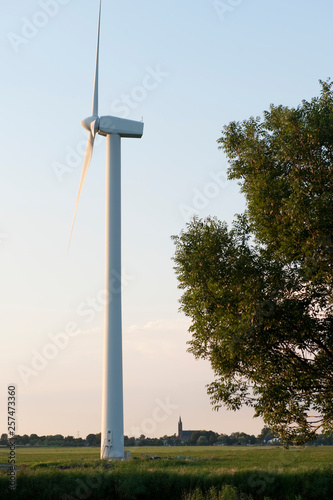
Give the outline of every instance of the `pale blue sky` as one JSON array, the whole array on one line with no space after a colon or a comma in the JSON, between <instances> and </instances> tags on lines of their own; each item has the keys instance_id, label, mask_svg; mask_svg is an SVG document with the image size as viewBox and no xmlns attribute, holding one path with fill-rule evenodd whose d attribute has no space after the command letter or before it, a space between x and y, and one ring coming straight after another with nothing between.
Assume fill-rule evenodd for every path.
<instances>
[{"instance_id":1,"label":"pale blue sky","mask_svg":"<svg viewBox=\"0 0 333 500\"><path fill-rule=\"evenodd\" d=\"M175 433L180 412L186 428L205 428L228 433L239 430L258 433L263 424L247 411L213 413L204 386L213 379L208 363L194 360L186 351L188 321L177 312L179 293L172 267L173 245L169 237L184 228L192 207L201 216L214 215L229 222L245 207L237 183L225 181L226 160L215 144L225 123L258 115L272 103L293 106L320 93L318 80L331 77L332 53L331 27L333 4L328 0L316 4L309 0L240 0L126 1L104 0L101 37L100 114L111 114L119 110L131 119L145 119L145 134L141 140L123 140L123 262L126 279L123 297L125 414L125 433L159 435ZM79 122L90 114L92 95L98 9L98 0L55 0L51 1L17 0L0 7L1 106L0 262L1 268L0 307L1 334L0 377L2 386L0 402L1 432L6 432L5 386L14 380L19 386L19 433L66 434L100 432L103 319L101 295L104 279L104 232L105 140L97 145L82 194L69 256L66 250L81 170L82 147L87 137ZM74 337L67 337L67 345L43 365L24 381L17 370L20 365L32 369L33 358L54 341L48 336L62 333L72 321L78 326ZM170 399L166 409L157 410Z\"/></svg>"}]
</instances>

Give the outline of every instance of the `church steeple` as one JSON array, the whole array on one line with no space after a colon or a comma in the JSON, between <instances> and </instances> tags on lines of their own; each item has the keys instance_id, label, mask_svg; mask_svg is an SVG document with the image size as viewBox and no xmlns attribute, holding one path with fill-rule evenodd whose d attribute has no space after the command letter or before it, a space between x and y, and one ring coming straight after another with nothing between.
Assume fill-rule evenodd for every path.
<instances>
[{"instance_id":1,"label":"church steeple","mask_svg":"<svg viewBox=\"0 0 333 500\"><path fill-rule=\"evenodd\" d=\"M181 439L182 439L182 423L181 416L179 417L178 426L178 438Z\"/></svg>"}]
</instances>

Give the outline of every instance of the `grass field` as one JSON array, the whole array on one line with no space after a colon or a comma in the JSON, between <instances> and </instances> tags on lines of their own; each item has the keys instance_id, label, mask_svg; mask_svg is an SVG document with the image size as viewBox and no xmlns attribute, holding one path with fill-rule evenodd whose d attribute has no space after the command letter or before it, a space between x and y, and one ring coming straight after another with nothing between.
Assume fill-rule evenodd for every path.
<instances>
[{"instance_id":1,"label":"grass field","mask_svg":"<svg viewBox=\"0 0 333 500\"><path fill-rule=\"evenodd\" d=\"M0 499L48 499L75 500L79 499L102 500L106 499L125 500L208 500L227 499L280 500L333 500L333 447L315 447L283 449L278 447L175 447L144 448L131 448L131 459L125 462L108 462L99 460L99 448L17 448L16 453L18 467L16 493L9 490L8 472L4 469L0 469ZM0 449L0 463L6 463L8 459L8 449Z\"/></svg>"}]
</instances>

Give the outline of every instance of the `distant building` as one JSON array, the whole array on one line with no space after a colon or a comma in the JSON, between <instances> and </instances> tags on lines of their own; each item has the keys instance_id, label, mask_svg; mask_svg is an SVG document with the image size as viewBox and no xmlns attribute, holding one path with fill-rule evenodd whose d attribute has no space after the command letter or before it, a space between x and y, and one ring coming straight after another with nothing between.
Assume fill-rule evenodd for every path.
<instances>
[{"instance_id":1,"label":"distant building","mask_svg":"<svg viewBox=\"0 0 333 500\"><path fill-rule=\"evenodd\" d=\"M177 436L182 442L186 442L186 443L190 442L191 437L194 432L198 432L200 431L192 430L183 430L183 427L181 417L179 417L178 426L178 436Z\"/></svg>"}]
</instances>

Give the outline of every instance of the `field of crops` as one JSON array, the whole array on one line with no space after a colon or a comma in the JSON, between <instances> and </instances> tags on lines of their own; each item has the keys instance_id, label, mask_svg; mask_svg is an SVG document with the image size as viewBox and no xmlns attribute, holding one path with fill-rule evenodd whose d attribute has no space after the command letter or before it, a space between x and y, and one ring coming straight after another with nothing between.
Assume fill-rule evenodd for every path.
<instances>
[{"instance_id":1,"label":"field of crops","mask_svg":"<svg viewBox=\"0 0 333 500\"><path fill-rule=\"evenodd\" d=\"M18 468L16 493L9 490L8 471L0 468L0 499L67 500L87 499L94 500L114 499L119 500L227 500L239 499L268 500L327 500L333 498L333 447L313 447L284 449L276 447L178 447L131 448L131 460L107 462L99 460L99 448L20 448L16 450ZM8 459L8 449L0 449L0 463L5 464Z\"/></svg>"}]
</instances>

